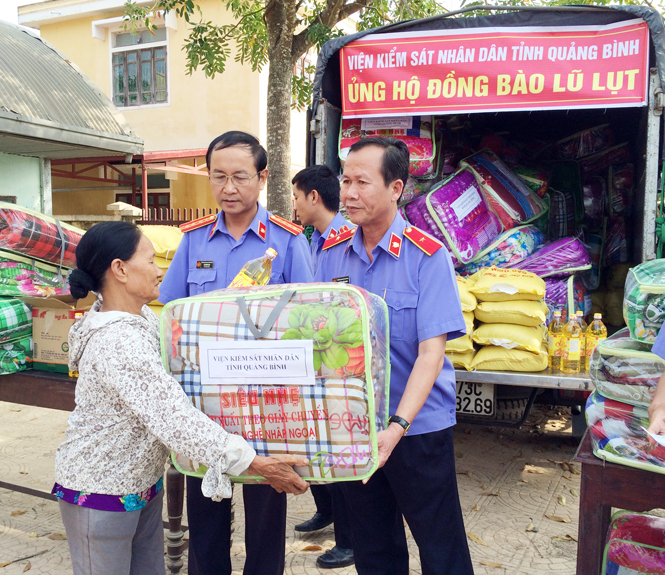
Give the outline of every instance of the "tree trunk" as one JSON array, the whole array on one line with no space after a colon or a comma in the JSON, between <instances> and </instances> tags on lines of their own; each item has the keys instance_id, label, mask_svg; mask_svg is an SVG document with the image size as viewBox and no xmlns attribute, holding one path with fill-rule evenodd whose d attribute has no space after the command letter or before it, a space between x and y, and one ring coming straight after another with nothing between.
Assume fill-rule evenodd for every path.
<instances>
[{"instance_id":1,"label":"tree trunk","mask_svg":"<svg viewBox=\"0 0 665 575\"><path fill-rule=\"evenodd\" d=\"M269 74L267 104L267 149L269 157L268 200L268 210L287 219L292 220L291 154L290 143L292 78L293 70L291 52L295 28L296 12L296 0L267 0L265 18L269 41L268 51L269 61Z\"/></svg>"}]
</instances>

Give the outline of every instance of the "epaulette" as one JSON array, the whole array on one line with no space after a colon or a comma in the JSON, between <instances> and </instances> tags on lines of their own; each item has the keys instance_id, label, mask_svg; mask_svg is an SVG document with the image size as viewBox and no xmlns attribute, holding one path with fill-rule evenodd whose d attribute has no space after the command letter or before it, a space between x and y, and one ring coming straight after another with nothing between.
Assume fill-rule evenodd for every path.
<instances>
[{"instance_id":1,"label":"epaulette","mask_svg":"<svg viewBox=\"0 0 665 575\"><path fill-rule=\"evenodd\" d=\"M352 238L355 233L357 228L353 228L346 231L326 240L322 246L322 250L328 249Z\"/></svg>"},{"instance_id":2,"label":"epaulette","mask_svg":"<svg viewBox=\"0 0 665 575\"><path fill-rule=\"evenodd\" d=\"M285 219L273 214L269 215L269 220L280 227L288 231L294 235L297 235L303 232L304 228Z\"/></svg>"},{"instance_id":3,"label":"epaulette","mask_svg":"<svg viewBox=\"0 0 665 575\"><path fill-rule=\"evenodd\" d=\"M429 235L417 228L413 227L407 227L402 234L406 237L419 248L428 255L431 256L443 246L443 244Z\"/></svg>"},{"instance_id":4,"label":"epaulette","mask_svg":"<svg viewBox=\"0 0 665 575\"><path fill-rule=\"evenodd\" d=\"M217 214L210 214L208 215L185 223L180 225L179 227L182 232L189 232L198 229L207 225L214 222L217 218Z\"/></svg>"}]
</instances>

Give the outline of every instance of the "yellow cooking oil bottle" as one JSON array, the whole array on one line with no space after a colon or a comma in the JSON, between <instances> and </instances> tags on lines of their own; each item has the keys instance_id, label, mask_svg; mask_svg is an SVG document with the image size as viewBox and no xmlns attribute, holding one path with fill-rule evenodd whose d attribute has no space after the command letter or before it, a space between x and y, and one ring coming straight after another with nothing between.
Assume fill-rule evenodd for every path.
<instances>
[{"instance_id":1,"label":"yellow cooking oil bottle","mask_svg":"<svg viewBox=\"0 0 665 575\"><path fill-rule=\"evenodd\" d=\"M79 311L75 312L74 317L75 323L77 322L84 316L85 312L77 312ZM68 372L70 378L77 378L79 377L79 373L78 371L74 371L70 369Z\"/></svg>"},{"instance_id":2,"label":"yellow cooking oil bottle","mask_svg":"<svg viewBox=\"0 0 665 575\"><path fill-rule=\"evenodd\" d=\"M585 370L586 346L586 335L588 326L584 319L584 313L581 311L577 311L576 313L578 321L582 329L582 337L580 349L580 371Z\"/></svg>"},{"instance_id":3,"label":"yellow cooking oil bottle","mask_svg":"<svg viewBox=\"0 0 665 575\"><path fill-rule=\"evenodd\" d=\"M586 333L586 369L589 370L591 356L596 346L602 341L606 339L608 334L607 329L602 320L602 314L595 312L593 321L589 326Z\"/></svg>"},{"instance_id":4,"label":"yellow cooking oil bottle","mask_svg":"<svg viewBox=\"0 0 665 575\"><path fill-rule=\"evenodd\" d=\"M259 258L253 259L247 262L236 276L228 287L244 287L268 284L271 276L272 268L272 262L278 254L273 248L268 248L263 256Z\"/></svg>"},{"instance_id":5,"label":"yellow cooking oil bottle","mask_svg":"<svg viewBox=\"0 0 665 575\"><path fill-rule=\"evenodd\" d=\"M548 363L551 370L560 370L563 343L564 339L563 333L564 329L564 325L561 319L561 311L555 311L553 317L553 318L548 327Z\"/></svg>"},{"instance_id":6,"label":"yellow cooking oil bottle","mask_svg":"<svg viewBox=\"0 0 665 575\"><path fill-rule=\"evenodd\" d=\"M560 370L564 373L580 373L581 365L582 358L581 354L582 342L584 338L581 327L575 314L571 314L569 319L564 328L564 340L563 351Z\"/></svg>"}]
</instances>

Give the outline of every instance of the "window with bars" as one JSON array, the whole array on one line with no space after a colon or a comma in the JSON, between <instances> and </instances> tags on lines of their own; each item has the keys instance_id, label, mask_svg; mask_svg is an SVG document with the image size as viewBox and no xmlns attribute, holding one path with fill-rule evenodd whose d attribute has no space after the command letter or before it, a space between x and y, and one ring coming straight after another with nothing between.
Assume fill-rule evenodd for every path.
<instances>
[{"instance_id":1,"label":"window with bars","mask_svg":"<svg viewBox=\"0 0 665 575\"><path fill-rule=\"evenodd\" d=\"M167 58L166 46L156 46L131 50L115 51L112 56L113 68L113 100L115 105L123 107L166 103L168 99L167 86Z\"/></svg>"}]
</instances>

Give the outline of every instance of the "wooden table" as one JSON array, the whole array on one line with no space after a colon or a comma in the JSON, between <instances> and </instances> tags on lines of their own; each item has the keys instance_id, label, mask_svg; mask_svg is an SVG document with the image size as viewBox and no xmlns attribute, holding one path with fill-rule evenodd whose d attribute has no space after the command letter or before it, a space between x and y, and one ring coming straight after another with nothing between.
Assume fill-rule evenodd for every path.
<instances>
[{"instance_id":1,"label":"wooden table","mask_svg":"<svg viewBox=\"0 0 665 575\"><path fill-rule=\"evenodd\" d=\"M66 374L30 370L14 374L0 375L0 401L70 411L75 409L75 395L76 379L69 378ZM184 536L182 529L182 518L184 495L184 478L171 463L166 473L168 526L167 537L167 566L171 574L180 573L183 565L182 556L185 549ZM42 492L2 482L0 486L36 496L51 499L55 498L49 493Z\"/></svg>"},{"instance_id":2,"label":"wooden table","mask_svg":"<svg viewBox=\"0 0 665 575\"><path fill-rule=\"evenodd\" d=\"M602 557L607 533L610 523L612 507L638 512L643 512L656 508L665 508L665 485L661 475L604 461L593 454L591 438L587 430L575 456L574 461L582 463L577 564L576 575L600 575L602 567Z\"/></svg>"}]
</instances>

